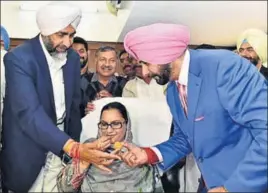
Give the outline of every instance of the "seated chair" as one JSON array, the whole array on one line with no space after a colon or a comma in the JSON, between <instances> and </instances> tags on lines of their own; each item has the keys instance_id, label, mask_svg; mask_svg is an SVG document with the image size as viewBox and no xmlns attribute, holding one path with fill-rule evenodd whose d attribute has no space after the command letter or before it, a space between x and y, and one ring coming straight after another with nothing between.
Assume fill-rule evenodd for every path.
<instances>
[{"instance_id":1,"label":"seated chair","mask_svg":"<svg viewBox=\"0 0 268 193\"><path fill-rule=\"evenodd\" d=\"M100 118L100 113L103 106L111 102L119 102L125 105L129 113L131 121L133 137L133 142L137 145L143 147L153 146L169 139L170 135L170 130L172 123L172 116L170 112L169 108L166 102L162 100L139 99L137 98L126 98L116 97L114 98L105 98L98 100L94 102L95 106L95 110L87 115L82 119L82 131L80 141L83 142L88 138L92 138L97 136L98 129L97 124ZM166 192L170 192L170 186L174 184L174 179L168 176L169 173L174 174L174 167L172 172L166 172L163 177L166 179L162 179L163 187ZM175 183L176 191L178 193L179 184L178 178ZM176 177L178 176L178 172L179 167L175 168ZM160 170L161 177L163 174Z\"/></svg>"}]
</instances>

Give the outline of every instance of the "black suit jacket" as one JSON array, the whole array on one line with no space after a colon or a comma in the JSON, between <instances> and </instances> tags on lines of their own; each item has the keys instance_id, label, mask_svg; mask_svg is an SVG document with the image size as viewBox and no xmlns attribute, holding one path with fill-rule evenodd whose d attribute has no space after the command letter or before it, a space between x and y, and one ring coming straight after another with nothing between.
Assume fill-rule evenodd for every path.
<instances>
[{"instance_id":1,"label":"black suit jacket","mask_svg":"<svg viewBox=\"0 0 268 193\"><path fill-rule=\"evenodd\" d=\"M260 72L266 79L267 81L268 79L268 68L266 68L262 66L260 70Z\"/></svg>"},{"instance_id":2,"label":"black suit jacket","mask_svg":"<svg viewBox=\"0 0 268 193\"><path fill-rule=\"evenodd\" d=\"M70 137L76 140L79 140L82 127L81 124L79 107L80 101L80 66L79 57L73 49L68 50L67 62L63 67L63 75L65 87L65 98L66 110L65 127L64 132L60 131L56 125L57 120L51 78L47 62L39 40L39 35L21 45L5 55L4 59L6 79L6 96L4 101L3 120L3 137L2 135L3 148L1 154L1 168L4 185L10 190L17 192L27 192L35 181L41 169L45 162L47 152L50 151L57 155L61 156L63 146Z\"/></svg>"}]
</instances>

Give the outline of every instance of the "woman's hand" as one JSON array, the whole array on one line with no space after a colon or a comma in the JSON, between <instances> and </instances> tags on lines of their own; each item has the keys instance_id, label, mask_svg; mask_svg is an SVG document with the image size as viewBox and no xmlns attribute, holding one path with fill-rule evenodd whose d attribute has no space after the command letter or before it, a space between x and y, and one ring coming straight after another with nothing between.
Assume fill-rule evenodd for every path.
<instances>
[{"instance_id":1,"label":"woman's hand","mask_svg":"<svg viewBox=\"0 0 268 193\"><path fill-rule=\"evenodd\" d=\"M107 150L106 149L111 146L111 137L109 136L103 136L101 137L95 141L93 143L95 148L93 148L101 151Z\"/></svg>"}]
</instances>

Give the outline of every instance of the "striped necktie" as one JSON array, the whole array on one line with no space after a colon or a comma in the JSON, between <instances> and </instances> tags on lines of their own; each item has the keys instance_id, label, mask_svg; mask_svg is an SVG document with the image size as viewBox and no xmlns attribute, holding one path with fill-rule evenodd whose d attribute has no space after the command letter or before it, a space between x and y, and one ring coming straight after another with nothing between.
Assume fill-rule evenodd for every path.
<instances>
[{"instance_id":1,"label":"striped necktie","mask_svg":"<svg viewBox=\"0 0 268 193\"><path fill-rule=\"evenodd\" d=\"M187 99L186 86L179 83L178 84L179 96L184 112L187 118L188 111L187 110Z\"/></svg>"}]
</instances>

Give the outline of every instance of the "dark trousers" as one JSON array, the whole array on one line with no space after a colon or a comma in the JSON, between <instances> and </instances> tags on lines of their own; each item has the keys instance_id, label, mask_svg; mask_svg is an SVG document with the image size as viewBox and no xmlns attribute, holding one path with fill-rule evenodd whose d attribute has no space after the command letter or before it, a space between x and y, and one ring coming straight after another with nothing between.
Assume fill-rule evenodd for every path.
<instances>
[{"instance_id":1,"label":"dark trousers","mask_svg":"<svg viewBox=\"0 0 268 193\"><path fill-rule=\"evenodd\" d=\"M170 169L164 173L161 179L165 193L178 193L179 191L180 186L179 177L179 171L183 166L185 164L184 160L183 160L179 162ZM170 136L172 136L174 131L174 127L172 123L171 128Z\"/></svg>"},{"instance_id":2,"label":"dark trousers","mask_svg":"<svg viewBox=\"0 0 268 193\"><path fill-rule=\"evenodd\" d=\"M207 191L208 191L206 187L203 179L202 176L199 178L199 186L197 192L198 193L207 193Z\"/></svg>"}]
</instances>

